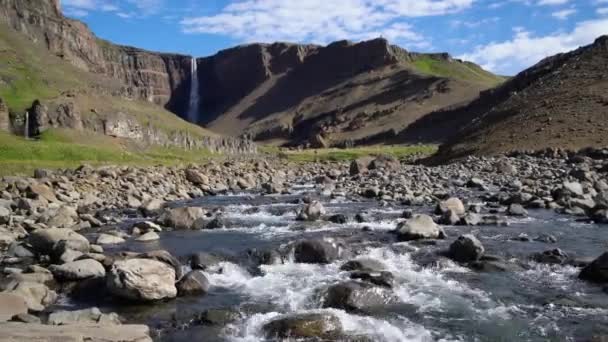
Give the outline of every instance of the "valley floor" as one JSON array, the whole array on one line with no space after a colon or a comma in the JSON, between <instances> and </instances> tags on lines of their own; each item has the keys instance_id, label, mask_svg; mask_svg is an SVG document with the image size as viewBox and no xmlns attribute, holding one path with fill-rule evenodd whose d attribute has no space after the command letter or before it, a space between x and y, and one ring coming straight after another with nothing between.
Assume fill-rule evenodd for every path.
<instances>
[{"instance_id":1,"label":"valley floor","mask_svg":"<svg viewBox=\"0 0 608 342\"><path fill-rule=\"evenodd\" d=\"M0 340L30 340L55 336L59 339L119 341L273 341L286 339L399 342L404 341L603 341L607 336L608 317L606 231L608 220L607 150L586 150L579 153L556 152L469 159L454 164L432 167L411 164L388 156L336 162L306 162L272 158L253 160L221 159L190 166L98 167L82 166L75 170L37 172L36 177L4 177L0 187ZM129 330L129 336L116 333Z\"/></svg>"}]
</instances>

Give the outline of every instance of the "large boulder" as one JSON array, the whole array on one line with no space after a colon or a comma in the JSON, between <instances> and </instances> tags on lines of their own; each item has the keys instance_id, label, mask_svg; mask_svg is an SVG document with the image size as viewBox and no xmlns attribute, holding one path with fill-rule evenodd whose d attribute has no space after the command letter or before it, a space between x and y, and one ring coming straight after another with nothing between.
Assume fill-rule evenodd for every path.
<instances>
[{"instance_id":1,"label":"large boulder","mask_svg":"<svg viewBox=\"0 0 608 342\"><path fill-rule=\"evenodd\" d=\"M50 270L58 280L66 280L70 281L81 280L92 278L104 278L106 273L104 266L98 261L91 259L80 260L71 262L61 265L51 265Z\"/></svg>"},{"instance_id":2,"label":"large boulder","mask_svg":"<svg viewBox=\"0 0 608 342\"><path fill-rule=\"evenodd\" d=\"M17 323L0 323L0 341L41 341L92 342L153 342L149 335L149 328L145 325L119 325L105 326L97 324L75 325L63 326L35 324Z\"/></svg>"},{"instance_id":3,"label":"large boulder","mask_svg":"<svg viewBox=\"0 0 608 342\"><path fill-rule=\"evenodd\" d=\"M199 270L194 270L182 277L176 286L177 286L178 294L181 296L199 295L206 294L209 290L210 284L207 278L203 272Z\"/></svg>"},{"instance_id":4,"label":"large boulder","mask_svg":"<svg viewBox=\"0 0 608 342\"><path fill-rule=\"evenodd\" d=\"M167 251L163 250L156 250L137 255L137 258L150 259L162 262L172 267L175 271L176 279L180 279L183 275L182 265L181 265L180 261Z\"/></svg>"},{"instance_id":5,"label":"large boulder","mask_svg":"<svg viewBox=\"0 0 608 342\"><path fill-rule=\"evenodd\" d=\"M51 313L48 318L48 324L53 325L93 324L106 325L120 325L121 323L119 316L114 313L104 314L96 307L92 308L74 311L59 311Z\"/></svg>"},{"instance_id":6,"label":"large boulder","mask_svg":"<svg viewBox=\"0 0 608 342\"><path fill-rule=\"evenodd\" d=\"M175 270L167 264L156 260L136 258L115 262L108 274L106 278L106 284L110 293L118 297L135 301L153 301L176 297L177 291L175 284Z\"/></svg>"},{"instance_id":7,"label":"large boulder","mask_svg":"<svg viewBox=\"0 0 608 342\"><path fill-rule=\"evenodd\" d=\"M350 281L338 284L329 287L326 292L323 298L323 307L341 309L348 311L366 311L371 308L383 306L392 302L394 298L391 292L386 288L367 283L355 281Z\"/></svg>"},{"instance_id":8,"label":"large boulder","mask_svg":"<svg viewBox=\"0 0 608 342\"><path fill-rule=\"evenodd\" d=\"M35 199L41 199L45 200L49 202L59 202L53 190L47 186L43 184L32 184L27 188L28 197Z\"/></svg>"},{"instance_id":9,"label":"large boulder","mask_svg":"<svg viewBox=\"0 0 608 342\"><path fill-rule=\"evenodd\" d=\"M479 260L484 254L485 250L481 242L474 236L470 234L466 234L461 236L455 241L450 245L449 252L449 256L454 260L460 262L470 262Z\"/></svg>"},{"instance_id":10,"label":"large boulder","mask_svg":"<svg viewBox=\"0 0 608 342\"><path fill-rule=\"evenodd\" d=\"M224 261L224 259L218 256L208 253L204 252L200 252L192 255L190 259L190 265L193 270L206 270L214 266L215 266Z\"/></svg>"},{"instance_id":11,"label":"large boulder","mask_svg":"<svg viewBox=\"0 0 608 342\"><path fill-rule=\"evenodd\" d=\"M391 156L386 155L382 155L377 157L370 162L369 167L370 170L378 170L391 171L398 170L401 166L399 160Z\"/></svg>"},{"instance_id":12,"label":"large boulder","mask_svg":"<svg viewBox=\"0 0 608 342\"><path fill-rule=\"evenodd\" d=\"M276 319L264 325L263 330L267 338L272 339L311 339L334 340L338 337L343 334L342 324L338 317L329 313L309 313L307 314L299 314L283 316Z\"/></svg>"},{"instance_id":13,"label":"large boulder","mask_svg":"<svg viewBox=\"0 0 608 342\"><path fill-rule=\"evenodd\" d=\"M299 263L322 264L327 264L334 261L340 257L340 248L336 243L332 243L321 239L315 240L305 240L297 242L294 247L294 256L295 262Z\"/></svg>"},{"instance_id":14,"label":"large boulder","mask_svg":"<svg viewBox=\"0 0 608 342\"><path fill-rule=\"evenodd\" d=\"M58 297L56 292L52 291L45 285L41 283L27 282L19 282L10 286L5 292L19 296L24 299L30 311L41 312L48 306L55 303Z\"/></svg>"},{"instance_id":15,"label":"large boulder","mask_svg":"<svg viewBox=\"0 0 608 342\"><path fill-rule=\"evenodd\" d=\"M206 213L204 209L200 207L180 207L182 208L167 209L161 218L161 221L165 226L173 228L177 230L189 230L196 229L195 222L200 219L204 218Z\"/></svg>"},{"instance_id":16,"label":"large boulder","mask_svg":"<svg viewBox=\"0 0 608 342\"><path fill-rule=\"evenodd\" d=\"M45 222L47 226L51 227L62 228L72 228L77 224L79 219L77 211L75 208L68 206L63 206L54 211L50 214Z\"/></svg>"},{"instance_id":17,"label":"large boulder","mask_svg":"<svg viewBox=\"0 0 608 342\"><path fill-rule=\"evenodd\" d=\"M65 241L69 243L70 249L85 253L89 251L90 245L88 240L83 236L69 229L63 228L51 228L47 229L38 229L30 234L28 238L29 243L37 253L49 255L53 253L55 246L62 241Z\"/></svg>"},{"instance_id":18,"label":"large boulder","mask_svg":"<svg viewBox=\"0 0 608 342\"><path fill-rule=\"evenodd\" d=\"M317 201L313 201L313 202L304 206L300 211L297 216L297 220L304 221L315 221L319 219L327 213L322 203Z\"/></svg>"},{"instance_id":19,"label":"large boulder","mask_svg":"<svg viewBox=\"0 0 608 342\"><path fill-rule=\"evenodd\" d=\"M565 252L558 248L550 250L548 250L540 253L536 253L532 255L532 259L538 263L551 264L559 264L559 265L567 263L570 259L569 255Z\"/></svg>"},{"instance_id":20,"label":"large boulder","mask_svg":"<svg viewBox=\"0 0 608 342\"><path fill-rule=\"evenodd\" d=\"M185 170L185 176L188 181L196 185L208 185L209 183L209 178L205 175L203 174L199 171L193 168L189 168Z\"/></svg>"},{"instance_id":21,"label":"large boulder","mask_svg":"<svg viewBox=\"0 0 608 342\"><path fill-rule=\"evenodd\" d=\"M351 260L342 265L340 269L344 271L352 271L373 272L378 272L386 270L386 265L380 261L375 259L367 258L360 258L362 259Z\"/></svg>"},{"instance_id":22,"label":"large boulder","mask_svg":"<svg viewBox=\"0 0 608 342\"><path fill-rule=\"evenodd\" d=\"M447 212L451 211L459 216L465 215L466 211L465 207L462 201L457 198L453 197L438 203L436 209L436 214L441 215L445 214Z\"/></svg>"},{"instance_id":23,"label":"large boulder","mask_svg":"<svg viewBox=\"0 0 608 342\"><path fill-rule=\"evenodd\" d=\"M370 164L374 158L372 157L362 157L352 161L351 163L349 173L353 176L365 173L367 172Z\"/></svg>"},{"instance_id":24,"label":"large boulder","mask_svg":"<svg viewBox=\"0 0 608 342\"><path fill-rule=\"evenodd\" d=\"M10 320L14 316L28 313L28 307L26 302L23 297L15 294L5 293L0 293L0 322L5 322Z\"/></svg>"},{"instance_id":25,"label":"large boulder","mask_svg":"<svg viewBox=\"0 0 608 342\"><path fill-rule=\"evenodd\" d=\"M127 241L123 238L115 235L102 233L97 237L96 244L99 245L113 245L125 243Z\"/></svg>"},{"instance_id":26,"label":"large boulder","mask_svg":"<svg viewBox=\"0 0 608 342\"><path fill-rule=\"evenodd\" d=\"M445 238L445 234L442 228L434 222L430 216L422 214L419 214L403 222L399 223L396 230L397 236L400 241L407 241L423 239L441 239Z\"/></svg>"},{"instance_id":27,"label":"large boulder","mask_svg":"<svg viewBox=\"0 0 608 342\"><path fill-rule=\"evenodd\" d=\"M583 269L579 275L579 278L593 282L600 283L608 283L608 251L596 259L590 264Z\"/></svg>"}]
</instances>

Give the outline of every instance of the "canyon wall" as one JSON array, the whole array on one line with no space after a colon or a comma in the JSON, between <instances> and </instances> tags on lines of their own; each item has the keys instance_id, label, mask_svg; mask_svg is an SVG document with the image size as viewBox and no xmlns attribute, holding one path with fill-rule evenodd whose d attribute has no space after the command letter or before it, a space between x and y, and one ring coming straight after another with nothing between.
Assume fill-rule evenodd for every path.
<instances>
[{"instance_id":1,"label":"canyon wall","mask_svg":"<svg viewBox=\"0 0 608 342\"><path fill-rule=\"evenodd\" d=\"M60 9L59 0L44 1L38 0L0 0L0 22L4 22L14 29L26 35L37 44L44 44L51 52L83 70L105 75L121 81L124 85L123 96L147 100L162 106L175 113L182 114L187 110L188 91L190 84L190 68L191 58L185 55L156 53L130 47L116 45L97 38L84 23L64 17Z\"/></svg>"}]
</instances>

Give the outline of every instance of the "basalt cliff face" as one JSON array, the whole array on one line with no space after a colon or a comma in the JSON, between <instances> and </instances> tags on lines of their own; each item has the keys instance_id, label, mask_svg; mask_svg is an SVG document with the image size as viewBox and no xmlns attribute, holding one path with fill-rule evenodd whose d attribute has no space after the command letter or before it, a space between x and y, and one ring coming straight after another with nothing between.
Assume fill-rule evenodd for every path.
<instances>
[{"instance_id":1,"label":"basalt cliff face","mask_svg":"<svg viewBox=\"0 0 608 342\"><path fill-rule=\"evenodd\" d=\"M119 138L129 139L148 145L175 146L185 148L203 148L219 152L256 153L256 146L249 140L233 137L222 137L200 127L187 123L173 113L183 113L187 110L190 81L191 57L178 55L157 53L116 45L97 39L83 23L63 17L57 1L27 0L0 0L0 99L0 131L6 131L16 134L34 136L52 128L89 131Z\"/></svg>"},{"instance_id":2,"label":"basalt cliff face","mask_svg":"<svg viewBox=\"0 0 608 342\"><path fill-rule=\"evenodd\" d=\"M390 44L384 38L358 43L341 41L325 46L289 44L285 43L245 45L222 51L213 56L196 60L200 99L196 123L223 135L251 137L259 141L291 145L338 146L386 141L418 119L438 109L469 102L483 91L501 83L503 79L488 72L476 65L451 58L448 54L424 54L412 53ZM187 117L190 96L192 59L188 56L150 52L135 48L116 45L97 38L84 23L63 16L58 1L22 0L0 0L0 20L67 62L84 71L103 76L118 82L120 87L112 89L112 95L155 103L183 118Z\"/></svg>"},{"instance_id":3,"label":"basalt cliff face","mask_svg":"<svg viewBox=\"0 0 608 342\"><path fill-rule=\"evenodd\" d=\"M0 0L0 22L4 22L14 29L26 35L36 43L44 45L51 52L81 69L94 73L105 75L121 81L124 85L121 91L123 96L141 99L158 104L175 113L182 113L187 110L191 57L183 55L156 53L130 47L115 45L97 38L84 23L64 17L60 8L59 0Z\"/></svg>"},{"instance_id":4,"label":"basalt cliff face","mask_svg":"<svg viewBox=\"0 0 608 342\"><path fill-rule=\"evenodd\" d=\"M448 54L424 54L412 53L390 44L383 38L357 43L338 41L327 46L301 45L282 43L245 45L223 51L214 56L198 59L198 76L201 84L199 116L202 124L216 132L229 135L247 134L256 140L295 145L323 146L356 144L383 140L422 116L434 110L473 99L479 92L499 83L503 80L472 64L453 59Z\"/></svg>"}]
</instances>

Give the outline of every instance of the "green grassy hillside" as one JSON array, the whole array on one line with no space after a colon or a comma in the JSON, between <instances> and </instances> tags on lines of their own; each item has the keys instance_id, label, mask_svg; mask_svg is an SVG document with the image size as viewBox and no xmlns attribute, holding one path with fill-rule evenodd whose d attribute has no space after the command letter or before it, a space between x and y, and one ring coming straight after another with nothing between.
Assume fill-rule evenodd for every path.
<instances>
[{"instance_id":1,"label":"green grassy hillside","mask_svg":"<svg viewBox=\"0 0 608 342\"><path fill-rule=\"evenodd\" d=\"M492 87L496 86L502 83L506 80L504 77L496 75L483 69L479 66L473 63L467 62L450 61L439 58L435 58L429 55L422 55L415 57L413 65L416 70L421 73L441 77L446 77L480 84Z\"/></svg>"},{"instance_id":2,"label":"green grassy hillside","mask_svg":"<svg viewBox=\"0 0 608 342\"><path fill-rule=\"evenodd\" d=\"M187 122L161 107L145 101L130 100L108 95L120 90L122 86L119 81L99 75L86 72L74 66L49 52L45 47L34 43L20 34L5 26L0 24L0 96L12 112L21 113L31 106L33 101L37 99L43 101L67 101L63 93L70 92L68 101L73 103L85 120L87 116L96 117L105 113L125 113L135 118L143 125L150 124L168 133L178 132L188 132L194 136L215 136L212 132Z\"/></svg>"},{"instance_id":3,"label":"green grassy hillside","mask_svg":"<svg viewBox=\"0 0 608 342\"><path fill-rule=\"evenodd\" d=\"M208 150L184 150L175 148L153 147L143 148L135 146L130 141L86 132L77 132L70 130L53 129L45 132L38 140L29 140L5 133L0 132L0 175L31 175L34 169L39 168L55 169L60 168L74 168L82 164L101 165L107 164L118 165L172 165L194 163L207 160L213 156Z\"/></svg>"}]
</instances>

